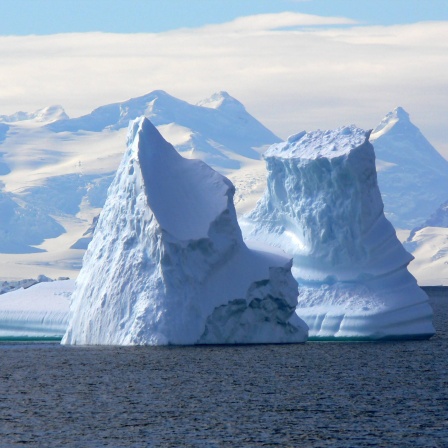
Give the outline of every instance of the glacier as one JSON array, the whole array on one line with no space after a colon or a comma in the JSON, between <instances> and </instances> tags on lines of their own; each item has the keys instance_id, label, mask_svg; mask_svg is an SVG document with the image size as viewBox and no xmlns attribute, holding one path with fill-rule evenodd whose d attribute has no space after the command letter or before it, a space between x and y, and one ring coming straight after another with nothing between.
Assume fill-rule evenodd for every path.
<instances>
[{"instance_id":1,"label":"glacier","mask_svg":"<svg viewBox=\"0 0 448 448\"><path fill-rule=\"evenodd\" d=\"M0 295L0 340L60 340L68 327L70 308L70 297L75 285L74 280L60 280L51 282L43 281L25 288L24 287Z\"/></svg>"},{"instance_id":2,"label":"glacier","mask_svg":"<svg viewBox=\"0 0 448 448\"><path fill-rule=\"evenodd\" d=\"M293 257L293 274L299 284L300 293L296 313L309 325L309 339L339 340L420 339L429 338L435 331L432 322L432 311L425 293L419 288L415 279L406 268L413 257L399 243L393 227L385 217L376 174L374 149L369 140L369 133L352 125L329 131L302 132L292 136L285 142L271 146L265 154L268 176L267 189L254 210L246 216L242 226L245 236L280 248Z\"/></svg>"},{"instance_id":3,"label":"glacier","mask_svg":"<svg viewBox=\"0 0 448 448\"><path fill-rule=\"evenodd\" d=\"M169 345L257 343L285 343L304 342L307 337L307 326L295 313L297 302L297 284L291 273L292 260L283 253L244 243L233 203L234 187L230 181L201 161L185 159L167 142L147 118L141 117L129 124L127 149L108 192L108 196L85 256L72 298L70 323L61 343L77 345Z\"/></svg>"}]
</instances>

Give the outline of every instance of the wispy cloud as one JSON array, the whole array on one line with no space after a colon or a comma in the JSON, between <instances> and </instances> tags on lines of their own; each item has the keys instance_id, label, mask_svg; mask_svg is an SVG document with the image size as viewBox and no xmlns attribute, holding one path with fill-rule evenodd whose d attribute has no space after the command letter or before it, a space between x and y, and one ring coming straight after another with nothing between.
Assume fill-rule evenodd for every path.
<instances>
[{"instance_id":1,"label":"wispy cloud","mask_svg":"<svg viewBox=\"0 0 448 448\"><path fill-rule=\"evenodd\" d=\"M355 25L350 19L289 13L243 17L228 23L156 34L138 34L126 35L94 33L47 36L0 37L0 113L12 113L19 109L32 110L53 103L61 103L73 117L100 105L137 96L155 89L164 89L175 96L194 102L218 90L227 90L243 102L250 112L283 137L302 129L329 128L352 122L364 127L372 127L393 107L401 105L411 113L411 117L439 148L448 150L448 131L446 125L448 121L448 22L436 22L384 27L370 27Z\"/></svg>"}]
</instances>

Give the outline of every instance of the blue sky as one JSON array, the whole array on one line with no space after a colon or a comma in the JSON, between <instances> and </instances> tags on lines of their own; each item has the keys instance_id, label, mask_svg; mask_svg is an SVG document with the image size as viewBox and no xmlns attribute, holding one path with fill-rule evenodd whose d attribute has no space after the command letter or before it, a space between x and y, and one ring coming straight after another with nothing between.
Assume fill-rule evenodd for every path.
<instances>
[{"instance_id":1,"label":"blue sky","mask_svg":"<svg viewBox=\"0 0 448 448\"><path fill-rule=\"evenodd\" d=\"M365 25L386 25L410 23L421 21L448 20L448 0L281 0L0 0L1 11L0 18L0 35L53 34L58 33L98 31L124 33L158 32L177 29L183 27L198 27L203 25L228 22L240 16L288 11L329 16L342 16L351 18Z\"/></svg>"}]
</instances>

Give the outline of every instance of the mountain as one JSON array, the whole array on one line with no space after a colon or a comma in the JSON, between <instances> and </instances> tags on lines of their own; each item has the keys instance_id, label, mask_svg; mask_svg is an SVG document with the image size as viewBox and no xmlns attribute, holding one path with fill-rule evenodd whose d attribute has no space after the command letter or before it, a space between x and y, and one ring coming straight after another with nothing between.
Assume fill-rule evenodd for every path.
<instances>
[{"instance_id":1,"label":"mountain","mask_svg":"<svg viewBox=\"0 0 448 448\"><path fill-rule=\"evenodd\" d=\"M72 297L71 319L62 343L81 345L168 345L305 342L308 328L294 313L297 302L297 285L291 274L291 260L275 253L249 249L243 241L233 202L235 188L229 180L199 160L185 160L146 118L142 116L129 124L128 146L109 191L108 196L83 262Z\"/></svg>"},{"instance_id":2,"label":"mountain","mask_svg":"<svg viewBox=\"0 0 448 448\"><path fill-rule=\"evenodd\" d=\"M58 105L53 105L36 111L32 113L20 111L14 114L10 115L0 115L0 123L14 123L28 121L33 121L37 123L49 123L60 120L69 119L62 106Z\"/></svg>"},{"instance_id":3,"label":"mountain","mask_svg":"<svg viewBox=\"0 0 448 448\"><path fill-rule=\"evenodd\" d=\"M225 92L216 93L210 98L193 105L178 99L161 90L156 90L144 96L100 107L96 109L89 114L78 118L61 120L48 125L47 128L55 132L75 132L84 131L99 132L106 129L113 130L127 128L129 121L143 115L150 119L154 125L159 127L168 126L167 132L176 132L180 138L175 146L181 152L189 152L191 157L199 158L213 165L226 168L237 168L240 164L231 156L238 155L254 159L259 159L260 155L255 149L281 140L248 113L242 104Z\"/></svg>"},{"instance_id":4,"label":"mountain","mask_svg":"<svg viewBox=\"0 0 448 448\"><path fill-rule=\"evenodd\" d=\"M247 196L263 184L265 176L260 154L263 148L280 140L247 112L242 104L225 92L218 92L195 106L161 91L155 91L141 97L103 106L82 117L70 119L60 106L51 106L32 113L24 112L0 116L0 192L15 204L16 214L25 210L25 217L38 213L39 230L28 236L23 234L21 226L14 226L12 220L3 220L3 241L0 245L0 253L16 252L25 255L20 259L4 256L3 276L13 275L28 266L21 276L30 278L42 272L33 266L45 263L52 277L76 275L86 245L92 236L84 235L95 216L99 214L106 199L107 191L121 159L128 121L143 113L152 119L163 136L185 157L202 159L215 168L233 176L238 186L237 201L244 202ZM40 259L27 257L25 253L40 252Z\"/></svg>"},{"instance_id":5,"label":"mountain","mask_svg":"<svg viewBox=\"0 0 448 448\"><path fill-rule=\"evenodd\" d=\"M445 201L422 225L413 228L407 240L403 243L406 250L412 253L415 258L410 267L411 271L419 280L419 284L424 285L448 285L448 201Z\"/></svg>"},{"instance_id":6,"label":"mountain","mask_svg":"<svg viewBox=\"0 0 448 448\"><path fill-rule=\"evenodd\" d=\"M374 147L377 160L378 181L384 204L386 216L396 228L411 229L421 224L448 196L448 161L442 157L410 120L409 115L403 108L397 107L384 118L371 134L370 140Z\"/></svg>"},{"instance_id":7,"label":"mountain","mask_svg":"<svg viewBox=\"0 0 448 448\"><path fill-rule=\"evenodd\" d=\"M20 206L14 199L14 195L0 192L0 253L31 253L42 252L42 249L32 247L42 243L45 238L54 238L64 233L64 229L55 219L43 212L38 208L31 205Z\"/></svg>"},{"instance_id":8,"label":"mountain","mask_svg":"<svg viewBox=\"0 0 448 448\"><path fill-rule=\"evenodd\" d=\"M271 146L264 156L268 171L267 190L243 227L246 236L280 248L293 257L293 274L299 284L299 297L296 312L308 325L310 338L367 340L386 339L421 339L433 336L432 311L425 293L419 288L415 279L406 269L412 258L402 247L391 224L384 216L383 204L377 182L374 148L368 141L369 134L353 125L331 130L296 134L283 143Z\"/></svg>"}]
</instances>

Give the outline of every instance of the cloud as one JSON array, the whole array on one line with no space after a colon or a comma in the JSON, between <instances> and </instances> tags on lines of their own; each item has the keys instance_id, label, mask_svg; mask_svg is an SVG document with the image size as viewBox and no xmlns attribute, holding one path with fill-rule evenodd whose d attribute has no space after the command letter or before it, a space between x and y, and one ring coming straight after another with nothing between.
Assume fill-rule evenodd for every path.
<instances>
[{"instance_id":1,"label":"cloud","mask_svg":"<svg viewBox=\"0 0 448 448\"><path fill-rule=\"evenodd\" d=\"M218 25L209 25L202 28L203 31L214 33L221 31L226 32L241 32L246 33L252 31L265 31L286 28L295 27L339 25L346 25L355 24L356 22L350 19L341 17L326 17L314 15L290 12L280 12L282 13L263 14L241 17L226 23Z\"/></svg>"},{"instance_id":2,"label":"cloud","mask_svg":"<svg viewBox=\"0 0 448 448\"><path fill-rule=\"evenodd\" d=\"M448 153L448 107L448 22L425 22L407 25L376 27L354 25L350 19L322 17L291 13L281 13L243 17L225 24L153 34L116 34L94 33L15 37L0 37L0 114L12 113L20 109L29 111L51 104L62 104L71 116L87 113L95 107L141 95L155 89L163 89L180 98L195 102L218 90L226 90L245 104L249 111L281 137L306 129L329 128L352 122L366 128L374 127L387 112L399 104L411 114L411 118L436 147Z\"/></svg>"}]
</instances>

